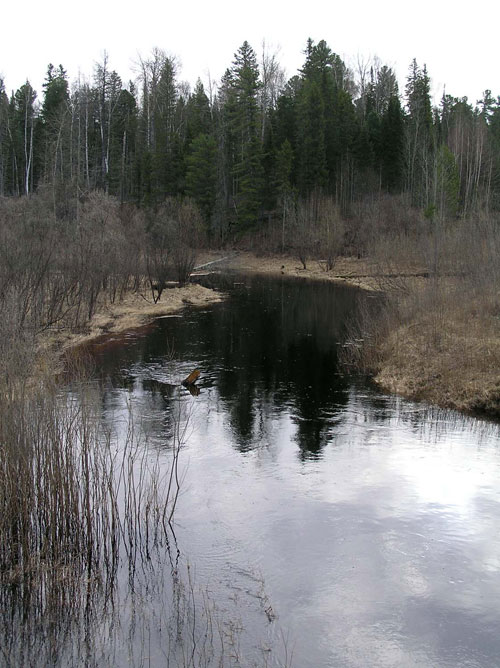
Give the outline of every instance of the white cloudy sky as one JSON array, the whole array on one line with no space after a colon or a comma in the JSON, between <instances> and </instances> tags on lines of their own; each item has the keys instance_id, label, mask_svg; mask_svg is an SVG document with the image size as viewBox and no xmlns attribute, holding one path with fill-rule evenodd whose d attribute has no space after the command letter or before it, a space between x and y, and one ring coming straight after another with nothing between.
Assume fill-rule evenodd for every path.
<instances>
[{"instance_id":1,"label":"white cloudy sky","mask_svg":"<svg viewBox=\"0 0 500 668\"><path fill-rule=\"evenodd\" d=\"M4 75L7 91L19 87L27 77L40 92L48 62L63 64L72 80L79 74L91 75L94 62L101 59L104 49L108 52L111 65L125 81L134 76L131 67L139 52L145 57L155 45L180 58L182 65L180 78L194 83L199 75L206 82L208 73L217 81L231 62L235 51L245 39L258 51L263 40L280 48L280 59L290 77L301 66L306 39L310 36L315 41L325 39L331 48L351 64L374 55L396 70L402 84L413 56L421 64L426 63L431 76L434 99L439 100L445 83L447 92L457 96L467 95L470 101L476 102L485 88L490 88L495 96L500 94L500 73L497 38L500 2L480 0L468 4L447 0L421 0L413 3L394 0L351 0L323 2L316 0L255 0L244 4L229 0L202 1L164 0L87 0L81 4L61 0L5 2L1 13L0 36L0 74Z\"/></svg>"}]
</instances>

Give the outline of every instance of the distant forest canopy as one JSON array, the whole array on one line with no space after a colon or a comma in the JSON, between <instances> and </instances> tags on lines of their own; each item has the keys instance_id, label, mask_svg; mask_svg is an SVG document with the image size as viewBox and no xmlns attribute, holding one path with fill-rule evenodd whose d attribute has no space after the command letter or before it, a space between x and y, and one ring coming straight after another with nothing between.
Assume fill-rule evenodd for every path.
<instances>
[{"instance_id":1,"label":"distant forest canopy","mask_svg":"<svg viewBox=\"0 0 500 668\"><path fill-rule=\"evenodd\" d=\"M488 89L477 104L444 94L438 107L431 104L429 73L414 60L410 65L404 92L399 90L394 70L375 61L352 72L324 41L307 41L302 69L287 82L276 54L263 52L260 57L245 41L219 83L207 91L199 79L193 91L178 79L176 60L158 48L141 61L137 80L125 86L117 72L110 71L106 55L95 67L92 79L69 82L63 66L49 65L40 97L28 81L9 97L0 78L0 196L27 196L43 186L50 187L60 203L99 190L142 207L156 207L168 198L189 198L195 201L211 235L221 240L231 231L246 230L264 220L280 220L293 206L320 196L333 201L342 215L348 218L354 203L387 193L404 196L409 205L450 218L500 209L500 97L494 98Z\"/></svg>"}]
</instances>

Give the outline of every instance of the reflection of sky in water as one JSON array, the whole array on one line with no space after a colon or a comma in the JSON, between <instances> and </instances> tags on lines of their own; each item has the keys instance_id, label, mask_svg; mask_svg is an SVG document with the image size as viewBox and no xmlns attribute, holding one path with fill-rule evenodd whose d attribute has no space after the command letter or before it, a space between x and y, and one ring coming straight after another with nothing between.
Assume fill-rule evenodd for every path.
<instances>
[{"instance_id":1,"label":"reflection of sky in water","mask_svg":"<svg viewBox=\"0 0 500 668\"><path fill-rule=\"evenodd\" d=\"M276 334L271 300L269 304L268 338L283 341L279 358L294 359L298 349L320 356L326 373L315 375L316 387L270 363L266 347L254 348L246 364L255 371L247 380L233 378L238 324L231 323L232 336L219 332L218 325L228 326L228 312L222 312L210 345L197 348L197 336L209 336L210 312L191 315L192 333L174 368L141 343L130 358L118 360L121 371L129 380L123 390L116 381L105 397L105 413L113 424L130 408L137 423L150 440L150 446L168 449L172 407L179 396L182 418L189 416L189 436L181 456L183 483L176 521L179 544L195 567L197 580L207 585L221 606L236 608L245 620L248 634L276 636L281 628L294 647L295 667L358 666L497 666L500 662L500 486L499 427L372 393L363 383L336 380L323 328L319 352L300 347L301 332L312 327L291 319L292 297L281 297L279 307L289 309L279 322L288 321L286 333ZM195 398L174 385L198 364L202 365L201 395ZM279 618L270 625L262 615L260 588ZM305 405L303 391L311 395L310 406ZM241 406L238 391L246 395Z\"/></svg>"}]
</instances>

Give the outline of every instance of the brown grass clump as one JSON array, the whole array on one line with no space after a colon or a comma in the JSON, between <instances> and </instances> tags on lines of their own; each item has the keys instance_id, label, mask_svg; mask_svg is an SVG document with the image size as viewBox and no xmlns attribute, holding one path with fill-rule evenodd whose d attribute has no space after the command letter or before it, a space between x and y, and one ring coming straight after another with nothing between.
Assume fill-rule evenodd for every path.
<instances>
[{"instance_id":1,"label":"brown grass clump","mask_svg":"<svg viewBox=\"0 0 500 668\"><path fill-rule=\"evenodd\" d=\"M347 350L348 362L373 374L377 383L389 391L419 400L424 399L441 406L500 416L500 235L489 219L456 223L440 230L438 239L434 231L414 237L409 245L407 238L394 239L391 246L386 238L374 251L381 265L391 269L380 273L380 286L385 292L387 298L374 309L364 308L353 331L352 341L362 339L362 345L351 345ZM408 266L420 277L411 276Z\"/></svg>"},{"instance_id":2,"label":"brown grass clump","mask_svg":"<svg viewBox=\"0 0 500 668\"><path fill-rule=\"evenodd\" d=\"M479 411L500 416L500 326L498 302L494 294L483 294L479 300L461 281L454 282L450 280L443 292L437 292L431 285L414 287L411 296L402 299L385 325L386 336L377 342L378 352L375 360L375 380L382 386L390 391L417 399L423 399L442 406L468 411Z\"/></svg>"}]
</instances>

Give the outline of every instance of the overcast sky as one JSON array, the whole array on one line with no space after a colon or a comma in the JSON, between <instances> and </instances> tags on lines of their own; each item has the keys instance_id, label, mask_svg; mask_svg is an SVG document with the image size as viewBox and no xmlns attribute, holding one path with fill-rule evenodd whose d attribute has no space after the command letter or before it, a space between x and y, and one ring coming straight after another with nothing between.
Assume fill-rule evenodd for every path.
<instances>
[{"instance_id":1,"label":"overcast sky","mask_svg":"<svg viewBox=\"0 0 500 668\"><path fill-rule=\"evenodd\" d=\"M498 55L497 32L500 15L500 3L493 0L462 4L445 0L422 0L413 3L390 0L333 1L322 3L317 0L291 1L256 0L252 3L238 3L233 0L200 1L117 0L87 0L81 4L58 0L3 3L0 32L0 74L4 75L7 91L18 88L28 78L40 94L48 62L63 64L71 81L81 74L91 76L94 64L107 51L111 68L116 70L125 82L134 77L132 67L138 53L145 56L156 46L179 58L182 65L179 78L194 83L199 75L205 83L209 74L217 81L232 61L234 53L246 38L258 53L264 38L268 44L280 47L280 60L290 77L303 62L305 42L309 36L316 42L322 39L350 65L375 55L396 70L402 90L410 62L415 57L420 65L426 63L432 80L432 93L437 102L440 98L445 84L447 93L457 96L467 96L473 104L480 98L483 90L490 87L494 96L500 95L500 59Z\"/></svg>"}]
</instances>

